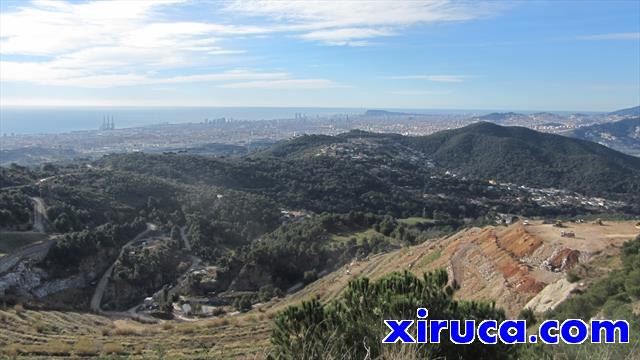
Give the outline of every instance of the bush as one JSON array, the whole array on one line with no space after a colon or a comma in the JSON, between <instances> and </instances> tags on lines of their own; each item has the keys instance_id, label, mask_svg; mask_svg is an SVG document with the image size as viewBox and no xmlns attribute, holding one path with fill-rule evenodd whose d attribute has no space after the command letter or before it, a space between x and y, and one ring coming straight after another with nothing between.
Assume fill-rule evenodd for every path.
<instances>
[{"instance_id":1,"label":"bush","mask_svg":"<svg viewBox=\"0 0 640 360\"><path fill-rule=\"evenodd\" d=\"M422 280L408 272L392 274L375 282L362 278L351 281L340 297L326 306L315 300L285 309L276 316L271 340L279 359L319 359L330 358L351 359L378 358L395 346L382 345L381 340L387 333L388 329L384 326L383 319L415 319L417 308L428 306L430 319L473 319L479 321L485 319L497 319L500 323L505 317L504 312L493 305L473 302L461 302L453 299L454 289L448 285L448 277L445 269L423 275ZM443 330L441 343L412 346L411 358L487 358L502 359L514 357L516 349L502 344L486 346L478 342L468 345L456 345L448 341L448 333ZM410 354L402 354L404 358Z\"/></svg>"},{"instance_id":2,"label":"bush","mask_svg":"<svg viewBox=\"0 0 640 360\"><path fill-rule=\"evenodd\" d=\"M538 321L537 320L534 313L532 309L528 308L525 308L520 311L518 318L522 319L527 321L527 325L530 326L536 323Z\"/></svg>"},{"instance_id":3,"label":"bush","mask_svg":"<svg viewBox=\"0 0 640 360\"><path fill-rule=\"evenodd\" d=\"M303 282L306 284L308 284L313 282L318 279L317 272L314 270L308 270L310 271L305 271L303 275Z\"/></svg>"},{"instance_id":4,"label":"bush","mask_svg":"<svg viewBox=\"0 0 640 360\"><path fill-rule=\"evenodd\" d=\"M235 309L241 312L245 312L248 311L252 309L252 304L251 297L248 295L245 295L238 297L234 300L233 305Z\"/></svg>"},{"instance_id":5,"label":"bush","mask_svg":"<svg viewBox=\"0 0 640 360\"><path fill-rule=\"evenodd\" d=\"M575 271L569 270L566 275L567 281L571 282L569 283L574 283L580 280L581 279L580 277Z\"/></svg>"}]
</instances>

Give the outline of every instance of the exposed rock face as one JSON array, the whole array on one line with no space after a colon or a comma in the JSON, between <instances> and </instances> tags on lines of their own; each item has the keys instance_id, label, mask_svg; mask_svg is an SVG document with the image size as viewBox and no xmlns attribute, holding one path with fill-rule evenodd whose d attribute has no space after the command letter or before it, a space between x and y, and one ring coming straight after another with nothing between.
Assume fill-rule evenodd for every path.
<instances>
[{"instance_id":1,"label":"exposed rock face","mask_svg":"<svg viewBox=\"0 0 640 360\"><path fill-rule=\"evenodd\" d=\"M553 309L565 300L577 286L577 284L573 284L567 281L566 278L561 278L554 282L548 285L528 302L524 307L532 310L537 313L541 313Z\"/></svg>"},{"instance_id":2,"label":"exposed rock face","mask_svg":"<svg viewBox=\"0 0 640 360\"><path fill-rule=\"evenodd\" d=\"M563 248L553 254L549 259L545 260L544 265L548 270L557 272L560 271L565 271L571 268L577 264L581 255L580 251L567 248Z\"/></svg>"},{"instance_id":3,"label":"exposed rock face","mask_svg":"<svg viewBox=\"0 0 640 360\"><path fill-rule=\"evenodd\" d=\"M50 295L69 289L81 288L87 286L88 282L89 284L91 280L86 278L85 274L77 274L66 278L61 279L57 279L47 282L36 288L31 292L38 298L44 298Z\"/></svg>"},{"instance_id":4,"label":"exposed rock face","mask_svg":"<svg viewBox=\"0 0 640 360\"><path fill-rule=\"evenodd\" d=\"M445 267L450 269L454 279L461 287L459 294L463 297L471 297L498 301L498 305L507 308L515 304L524 302L530 297L543 289L546 284L533 274L533 270L542 260L535 254L543 249L542 240L526 231L522 225L515 225L507 228L488 227L481 229L472 229L442 242L442 256L434 262L435 267ZM501 299L509 299L510 304L502 303Z\"/></svg>"},{"instance_id":5,"label":"exposed rock face","mask_svg":"<svg viewBox=\"0 0 640 360\"><path fill-rule=\"evenodd\" d=\"M10 273L6 274L0 278L0 297L4 297L9 292L14 293L19 296L23 296L30 297L30 291L36 287L40 286L47 274L41 269L32 267L31 262L29 261L22 261L15 266Z\"/></svg>"},{"instance_id":6,"label":"exposed rock face","mask_svg":"<svg viewBox=\"0 0 640 360\"><path fill-rule=\"evenodd\" d=\"M45 271L42 267L41 261L45 258L54 241L47 241L26 247L7 257L3 257L5 273L0 275L0 298L11 295L27 299L37 299L45 301L48 296L71 289L76 289L90 286L97 277L98 273L102 272L105 265L106 253L99 252L95 257L88 258L82 261L75 272L62 277L54 276L55 271Z\"/></svg>"}]
</instances>

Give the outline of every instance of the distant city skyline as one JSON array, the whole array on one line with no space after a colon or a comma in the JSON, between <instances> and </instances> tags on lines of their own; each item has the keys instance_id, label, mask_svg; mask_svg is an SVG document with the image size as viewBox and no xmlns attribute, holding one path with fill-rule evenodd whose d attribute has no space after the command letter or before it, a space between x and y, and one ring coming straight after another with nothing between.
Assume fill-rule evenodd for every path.
<instances>
[{"instance_id":1,"label":"distant city skyline","mask_svg":"<svg viewBox=\"0 0 640 360\"><path fill-rule=\"evenodd\" d=\"M611 111L640 104L640 1L517 1L457 2L444 0L422 1L277 1L273 0L221 1L192 1L167 0L159 1L0 1L0 106L207 106L450 109L545 111Z\"/></svg>"}]
</instances>

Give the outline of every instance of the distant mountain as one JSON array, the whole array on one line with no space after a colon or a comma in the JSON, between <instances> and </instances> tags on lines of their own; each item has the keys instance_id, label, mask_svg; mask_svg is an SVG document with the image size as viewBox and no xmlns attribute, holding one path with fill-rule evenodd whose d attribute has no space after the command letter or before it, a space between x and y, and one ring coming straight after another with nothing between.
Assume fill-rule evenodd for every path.
<instances>
[{"instance_id":1,"label":"distant mountain","mask_svg":"<svg viewBox=\"0 0 640 360\"><path fill-rule=\"evenodd\" d=\"M640 118L640 106L635 106L637 107L634 107L623 109L608 113L608 115L613 116L632 116L634 117L639 116Z\"/></svg>"},{"instance_id":2,"label":"distant mountain","mask_svg":"<svg viewBox=\"0 0 640 360\"><path fill-rule=\"evenodd\" d=\"M544 116L545 117L557 117L558 115L553 113L547 112L538 112L531 115L533 116L540 117Z\"/></svg>"},{"instance_id":3,"label":"distant mountain","mask_svg":"<svg viewBox=\"0 0 640 360\"><path fill-rule=\"evenodd\" d=\"M627 192L640 191L640 158L627 155L592 142L551 134L542 133L522 127L505 127L485 122L481 122L458 129L439 132L428 136L407 139L438 164L461 175L483 178L541 187L552 187L591 192Z\"/></svg>"},{"instance_id":4,"label":"distant mountain","mask_svg":"<svg viewBox=\"0 0 640 360\"><path fill-rule=\"evenodd\" d=\"M568 135L572 137L596 142L617 150L623 152L633 155L640 156L640 117L635 117L613 122L592 125L579 128L573 131Z\"/></svg>"},{"instance_id":5,"label":"distant mountain","mask_svg":"<svg viewBox=\"0 0 640 360\"><path fill-rule=\"evenodd\" d=\"M496 112L477 117L478 120L487 121L500 122L511 119L515 117L524 117L525 115L523 114L511 112Z\"/></svg>"},{"instance_id":6,"label":"distant mountain","mask_svg":"<svg viewBox=\"0 0 640 360\"><path fill-rule=\"evenodd\" d=\"M384 116L402 116L411 115L413 114L402 112L395 112L383 110L378 110L374 109L372 110L367 110L364 115L365 116L377 117Z\"/></svg>"}]
</instances>

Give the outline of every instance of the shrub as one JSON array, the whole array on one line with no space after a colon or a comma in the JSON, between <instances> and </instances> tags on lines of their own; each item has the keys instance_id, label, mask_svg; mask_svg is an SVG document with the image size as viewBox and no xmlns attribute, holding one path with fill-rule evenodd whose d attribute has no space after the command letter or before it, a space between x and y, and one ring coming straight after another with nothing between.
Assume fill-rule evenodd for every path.
<instances>
[{"instance_id":1,"label":"shrub","mask_svg":"<svg viewBox=\"0 0 640 360\"><path fill-rule=\"evenodd\" d=\"M528 308L525 308L520 311L518 318L522 319L527 321L527 325L530 326L536 323L538 321L537 320L534 313L532 309Z\"/></svg>"},{"instance_id":2,"label":"shrub","mask_svg":"<svg viewBox=\"0 0 640 360\"><path fill-rule=\"evenodd\" d=\"M234 300L233 305L235 309L241 312L245 312L251 310L252 306L251 296L247 295L243 295L243 296L238 297Z\"/></svg>"},{"instance_id":3,"label":"shrub","mask_svg":"<svg viewBox=\"0 0 640 360\"><path fill-rule=\"evenodd\" d=\"M447 285L448 277L445 269L423 275L422 280L408 272L392 274L374 282L366 278L361 278L351 281L340 297L325 306L315 299L286 309L277 315L271 340L279 359L311 359L332 358L349 359L378 358L392 346L382 346L381 340L387 333L388 329L384 326L383 319L415 319L417 308L428 306L430 319L473 319L478 321L486 319L495 319L499 322L505 319L505 313L491 304L457 301L453 299L454 288ZM456 345L448 341L448 333L443 330L441 343L437 344L416 345L410 358L487 358L502 359L514 357L516 349L502 344L486 346L479 342L464 346Z\"/></svg>"},{"instance_id":4,"label":"shrub","mask_svg":"<svg viewBox=\"0 0 640 360\"><path fill-rule=\"evenodd\" d=\"M574 283L580 280L581 279L580 277L575 271L569 270L566 275L567 281L571 282L569 283Z\"/></svg>"}]
</instances>

